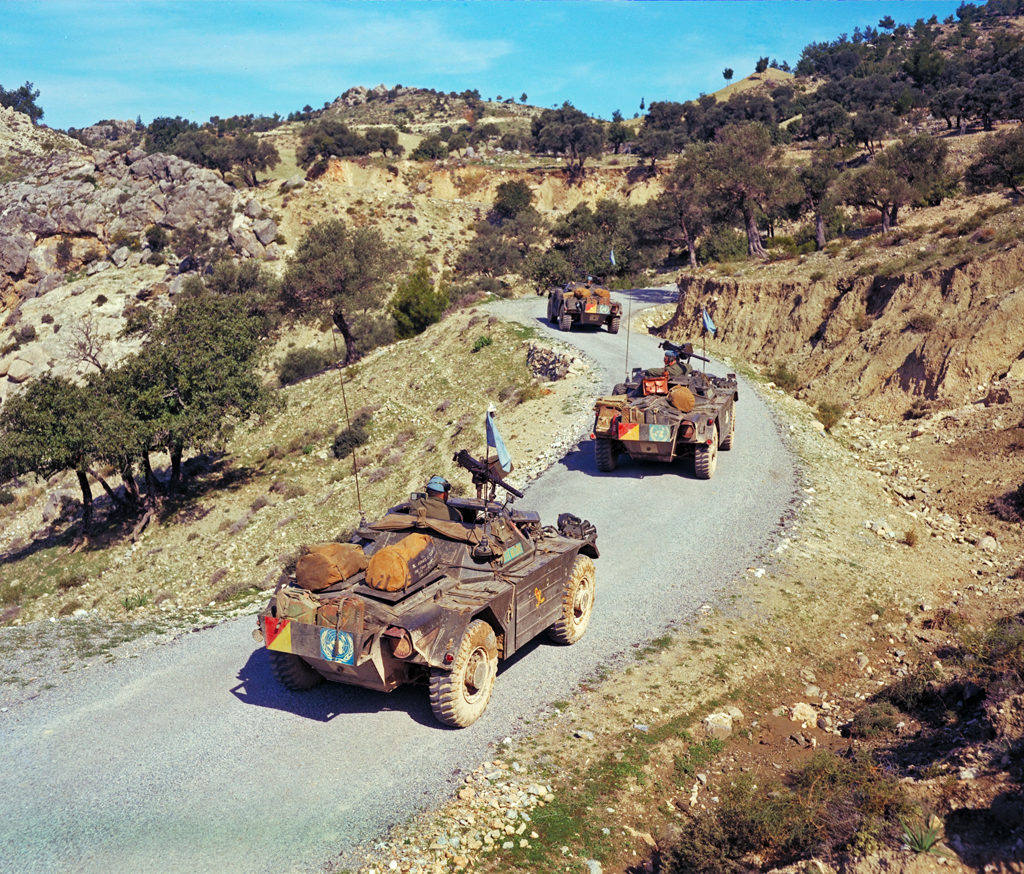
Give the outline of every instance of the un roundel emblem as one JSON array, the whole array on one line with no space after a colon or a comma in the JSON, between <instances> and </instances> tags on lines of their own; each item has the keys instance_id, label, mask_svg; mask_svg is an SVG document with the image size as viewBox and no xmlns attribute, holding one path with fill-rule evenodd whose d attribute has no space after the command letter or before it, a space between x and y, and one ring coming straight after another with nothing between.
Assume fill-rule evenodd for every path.
<instances>
[{"instance_id":1,"label":"un roundel emblem","mask_svg":"<svg viewBox=\"0 0 1024 874\"><path fill-rule=\"evenodd\" d=\"M322 659L340 662L346 664L354 664L354 643L352 637L349 633L342 631L337 632L333 629L320 629L320 648ZM337 655L335 655L335 646L337 642Z\"/></svg>"},{"instance_id":2,"label":"un roundel emblem","mask_svg":"<svg viewBox=\"0 0 1024 874\"><path fill-rule=\"evenodd\" d=\"M671 438L671 430L670 426L661 424L653 424L648 427L648 435L650 440L656 442L668 442Z\"/></svg>"}]
</instances>

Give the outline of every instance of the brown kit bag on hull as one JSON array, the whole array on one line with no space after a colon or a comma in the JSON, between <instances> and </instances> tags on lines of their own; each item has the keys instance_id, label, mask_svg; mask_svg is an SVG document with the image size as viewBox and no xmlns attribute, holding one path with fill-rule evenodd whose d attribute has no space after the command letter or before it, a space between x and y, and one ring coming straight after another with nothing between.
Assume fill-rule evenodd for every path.
<instances>
[{"instance_id":1,"label":"brown kit bag on hull","mask_svg":"<svg viewBox=\"0 0 1024 874\"><path fill-rule=\"evenodd\" d=\"M415 533L408 535L393 545L382 548L370 558L366 574L367 584L381 591L395 592L406 588L422 579L437 563L436 549L432 540L423 534Z\"/></svg>"},{"instance_id":2,"label":"brown kit bag on hull","mask_svg":"<svg viewBox=\"0 0 1024 874\"><path fill-rule=\"evenodd\" d=\"M307 591L319 591L337 582L348 579L367 567L368 560L360 545L348 543L325 543L310 547L309 554L301 556L296 565L296 584Z\"/></svg>"}]
</instances>

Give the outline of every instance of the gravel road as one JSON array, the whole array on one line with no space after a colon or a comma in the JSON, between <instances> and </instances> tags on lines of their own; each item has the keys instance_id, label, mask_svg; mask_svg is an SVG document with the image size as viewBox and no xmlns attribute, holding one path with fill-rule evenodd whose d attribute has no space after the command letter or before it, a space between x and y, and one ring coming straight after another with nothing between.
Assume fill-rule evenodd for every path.
<instances>
[{"instance_id":1,"label":"gravel road","mask_svg":"<svg viewBox=\"0 0 1024 874\"><path fill-rule=\"evenodd\" d=\"M503 665L488 712L468 730L445 730L433 720L423 688L401 689L388 695L329 684L302 695L287 694L273 681L264 651L251 640L252 617L238 619L73 675L75 679L0 713L0 857L3 870L23 872L304 872L358 862L358 846L417 810L449 795L456 781L553 700L568 698L583 678L623 662L631 647L726 596L730 582L769 550L796 489L795 471L772 414L741 380L735 450L722 454L713 480L697 481L687 466L625 463L612 474L598 474L588 438L530 485L520 506L539 510L545 523L566 510L591 519L598 527L597 601L588 634L569 649L538 640ZM605 389L622 379L627 335L631 364L650 366L662 360L654 338L638 335L555 331L559 338L580 346L602 369ZM542 298L502 302L496 312L548 331ZM668 290L636 290L631 310L671 299Z\"/></svg>"}]
</instances>

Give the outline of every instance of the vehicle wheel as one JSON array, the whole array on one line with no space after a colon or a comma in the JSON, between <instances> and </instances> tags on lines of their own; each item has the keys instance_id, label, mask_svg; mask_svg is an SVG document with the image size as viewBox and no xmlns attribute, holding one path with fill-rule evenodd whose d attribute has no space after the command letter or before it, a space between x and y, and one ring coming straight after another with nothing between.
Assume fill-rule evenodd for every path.
<instances>
[{"instance_id":1,"label":"vehicle wheel","mask_svg":"<svg viewBox=\"0 0 1024 874\"><path fill-rule=\"evenodd\" d=\"M720 449L724 451L728 451L732 449L734 444L735 430L735 416L734 412L731 418L729 432L723 439L720 445Z\"/></svg>"},{"instance_id":2,"label":"vehicle wheel","mask_svg":"<svg viewBox=\"0 0 1024 874\"><path fill-rule=\"evenodd\" d=\"M560 617L548 630L548 635L554 642L565 645L573 644L582 638L588 626L593 610L595 591L595 571L593 561L587 556L578 554L570 576L565 585Z\"/></svg>"},{"instance_id":3,"label":"vehicle wheel","mask_svg":"<svg viewBox=\"0 0 1024 874\"><path fill-rule=\"evenodd\" d=\"M560 329L566 332L570 331L572 323L571 314L567 311L562 311L560 318Z\"/></svg>"},{"instance_id":4,"label":"vehicle wheel","mask_svg":"<svg viewBox=\"0 0 1024 874\"><path fill-rule=\"evenodd\" d=\"M549 298L547 309L547 320L552 324L556 324L557 320L552 304L552 300L553 299Z\"/></svg>"},{"instance_id":5,"label":"vehicle wheel","mask_svg":"<svg viewBox=\"0 0 1024 874\"><path fill-rule=\"evenodd\" d=\"M617 334L619 330L620 324L620 317L615 315L610 321L608 326L608 330L610 334Z\"/></svg>"},{"instance_id":6,"label":"vehicle wheel","mask_svg":"<svg viewBox=\"0 0 1024 874\"><path fill-rule=\"evenodd\" d=\"M601 438L596 438L594 442L594 448L596 465L599 471L604 472L609 472L614 470L617 465L617 454L612 440Z\"/></svg>"},{"instance_id":7,"label":"vehicle wheel","mask_svg":"<svg viewBox=\"0 0 1024 874\"><path fill-rule=\"evenodd\" d=\"M718 431L717 424L712 427L711 441L710 445L697 446L695 450L694 465L697 478L702 479L710 479L713 475L717 466L718 444Z\"/></svg>"},{"instance_id":8,"label":"vehicle wheel","mask_svg":"<svg viewBox=\"0 0 1024 874\"><path fill-rule=\"evenodd\" d=\"M477 720L484 712L491 696L497 672L497 641L491 628L485 621L477 619L470 623L463 636L450 671L432 667L429 684L429 693L431 708L436 718L443 723L456 727L467 727Z\"/></svg>"},{"instance_id":9,"label":"vehicle wheel","mask_svg":"<svg viewBox=\"0 0 1024 874\"><path fill-rule=\"evenodd\" d=\"M323 681L323 677L298 656L294 654L272 650L268 650L272 672L277 680L286 688L292 691L307 691L317 686Z\"/></svg>"}]
</instances>

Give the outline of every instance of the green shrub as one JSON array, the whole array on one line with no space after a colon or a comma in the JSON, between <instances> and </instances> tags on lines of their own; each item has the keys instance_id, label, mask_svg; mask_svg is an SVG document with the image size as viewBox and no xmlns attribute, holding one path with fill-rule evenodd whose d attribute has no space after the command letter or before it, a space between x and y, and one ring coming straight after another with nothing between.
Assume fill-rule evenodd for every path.
<instances>
[{"instance_id":1,"label":"green shrub","mask_svg":"<svg viewBox=\"0 0 1024 874\"><path fill-rule=\"evenodd\" d=\"M1024 522L1024 482L1018 487L992 499L992 509L1000 519L1010 522Z\"/></svg>"},{"instance_id":2,"label":"green shrub","mask_svg":"<svg viewBox=\"0 0 1024 874\"><path fill-rule=\"evenodd\" d=\"M752 775L742 774L722 791L720 806L697 813L682 829L678 841L666 850L662 871L666 874L689 872L732 872L748 869L748 859L757 856L759 870L768 870L812 855L828 857L845 851L864 853L887 839L895 844L901 834L900 823L913 810L896 778L885 773L869 756L857 755L850 759L819 751L784 783L756 783Z\"/></svg>"},{"instance_id":3,"label":"green shrub","mask_svg":"<svg viewBox=\"0 0 1024 874\"><path fill-rule=\"evenodd\" d=\"M290 350L278 366L277 371L278 381L281 386L292 385L322 371L332 363L331 356L320 350L308 348Z\"/></svg>"},{"instance_id":4,"label":"green shrub","mask_svg":"<svg viewBox=\"0 0 1024 874\"><path fill-rule=\"evenodd\" d=\"M436 135L431 135L424 138L418 146L411 152L410 156L411 160L422 161L442 159L448 156L448 147L440 137Z\"/></svg>"},{"instance_id":5,"label":"green shrub","mask_svg":"<svg viewBox=\"0 0 1024 874\"><path fill-rule=\"evenodd\" d=\"M869 738L890 732L895 730L900 720L899 715L895 707L889 701L877 701L869 704L859 710L854 714L850 727L850 733L852 737L861 738Z\"/></svg>"},{"instance_id":6,"label":"green shrub","mask_svg":"<svg viewBox=\"0 0 1024 874\"><path fill-rule=\"evenodd\" d=\"M829 401L820 401L817 406L816 417L823 425L826 432L829 432L841 419L845 412L843 404Z\"/></svg>"},{"instance_id":7,"label":"green shrub","mask_svg":"<svg viewBox=\"0 0 1024 874\"><path fill-rule=\"evenodd\" d=\"M345 458L349 455L358 447L368 442L369 438L368 427L372 418L370 413L360 413L352 422L350 426L340 431L334 439L332 450L335 457L340 460Z\"/></svg>"},{"instance_id":8,"label":"green shrub","mask_svg":"<svg viewBox=\"0 0 1024 874\"><path fill-rule=\"evenodd\" d=\"M933 665L920 665L879 693L878 697L891 703L905 714L920 715L922 711L942 705L941 697L933 685L940 677L939 671Z\"/></svg>"},{"instance_id":9,"label":"green shrub","mask_svg":"<svg viewBox=\"0 0 1024 874\"><path fill-rule=\"evenodd\" d=\"M116 250L122 246L126 246L131 250L136 251L141 248L137 236L124 229L117 229L111 236L109 241L112 249Z\"/></svg>"},{"instance_id":10,"label":"green shrub","mask_svg":"<svg viewBox=\"0 0 1024 874\"><path fill-rule=\"evenodd\" d=\"M72 240L68 237L64 236L58 241L55 252L56 264L61 270L65 270L71 263L73 256L73 245Z\"/></svg>"},{"instance_id":11,"label":"green shrub","mask_svg":"<svg viewBox=\"0 0 1024 874\"><path fill-rule=\"evenodd\" d=\"M0 506L4 506L12 504L16 500L14 493L8 489L0 489Z\"/></svg>"},{"instance_id":12,"label":"green shrub","mask_svg":"<svg viewBox=\"0 0 1024 874\"><path fill-rule=\"evenodd\" d=\"M151 225L145 232L146 241L151 251L155 253L161 252L170 243L170 237L167 231L163 227L156 225Z\"/></svg>"},{"instance_id":13,"label":"green shrub","mask_svg":"<svg viewBox=\"0 0 1024 874\"><path fill-rule=\"evenodd\" d=\"M398 339L405 339L421 334L429 325L438 322L450 303L449 293L445 285L440 282L435 286L431 278L429 265L426 259L420 259L409 276L400 284L390 304L390 312L394 323L395 335Z\"/></svg>"},{"instance_id":14,"label":"green shrub","mask_svg":"<svg viewBox=\"0 0 1024 874\"><path fill-rule=\"evenodd\" d=\"M930 313L914 313L908 320L906 326L906 330L917 333L929 333L934 329L938 322L937 317Z\"/></svg>"},{"instance_id":15,"label":"green shrub","mask_svg":"<svg viewBox=\"0 0 1024 874\"><path fill-rule=\"evenodd\" d=\"M555 249L551 249L542 253L534 252L528 255L524 267L524 274L539 288L543 291L552 286L562 286L571 280L573 276L573 268L563 253Z\"/></svg>"},{"instance_id":16,"label":"green shrub","mask_svg":"<svg viewBox=\"0 0 1024 874\"><path fill-rule=\"evenodd\" d=\"M481 335L473 344L471 351L475 353L488 346L492 345L493 341L489 335Z\"/></svg>"},{"instance_id":17,"label":"green shrub","mask_svg":"<svg viewBox=\"0 0 1024 874\"><path fill-rule=\"evenodd\" d=\"M772 369L767 375L778 387L787 392L791 393L795 391L799 388L800 382L798 374L788 368L784 362L777 362Z\"/></svg>"},{"instance_id":18,"label":"green shrub","mask_svg":"<svg viewBox=\"0 0 1024 874\"><path fill-rule=\"evenodd\" d=\"M713 228L700 243L698 247L698 259L703 262L725 262L745 260L747 256L748 242L746 235L732 227L719 225Z\"/></svg>"},{"instance_id":19,"label":"green shrub","mask_svg":"<svg viewBox=\"0 0 1024 874\"><path fill-rule=\"evenodd\" d=\"M766 242L766 249L774 255L795 256L798 252L798 244L792 237L784 235L777 235L769 238Z\"/></svg>"}]
</instances>

